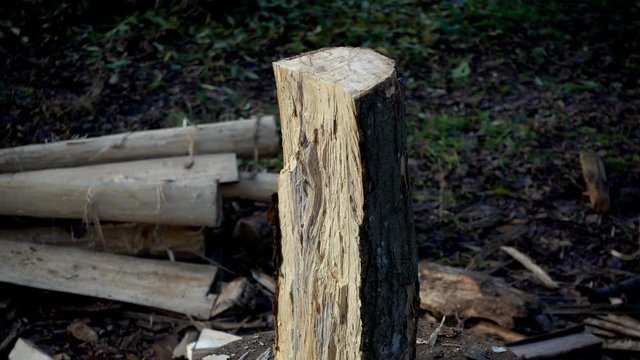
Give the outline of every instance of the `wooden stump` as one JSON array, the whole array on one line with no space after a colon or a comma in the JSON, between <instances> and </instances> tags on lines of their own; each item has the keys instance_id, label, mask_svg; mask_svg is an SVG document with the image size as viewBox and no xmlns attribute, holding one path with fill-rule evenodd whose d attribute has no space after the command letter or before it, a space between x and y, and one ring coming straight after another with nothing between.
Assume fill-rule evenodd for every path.
<instances>
[{"instance_id":1,"label":"wooden stump","mask_svg":"<svg viewBox=\"0 0 640 360\"><path fill-rule=\"evenodd\" d=\"M418 305L417 258L407 172L406 135L402 89L397 79L393 61L371 50L359 48L329 48L273 63L282 124L284 167L280 175L278 187L282 261L278 279L275 356L279 359L410 359L415 356L416 314Z\"/></svg>"}]
</instances>

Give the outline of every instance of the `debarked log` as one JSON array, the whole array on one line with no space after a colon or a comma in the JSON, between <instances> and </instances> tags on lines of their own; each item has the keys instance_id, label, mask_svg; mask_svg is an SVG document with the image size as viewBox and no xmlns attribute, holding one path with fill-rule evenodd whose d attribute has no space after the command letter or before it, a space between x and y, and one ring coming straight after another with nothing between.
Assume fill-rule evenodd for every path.
<instances>
[{"instance_id":1,"label":"debarked log","mask_svg":"<svg viewBox=\"0 0 640 360\"><path fill-rule=\"evenodd\" d=\"M235 153L241 157L267 156L276 155L279 151L279 138L274 118L270 115L259 118L193 126L141 131L105 136L31 145L4 149L0 149L0 173L6 173L54 168L70 167L164 157L218 153Z\"/></svg>"},{"instance_id":2,"label":"debarked log","mask_svg":"<svg viewBox=\"0 0 640 360\"><path fill-rule=\"evenodd\" d=\"M216 181L196 184L181 181L171 182L152 182L121 176L98 182L90 180L78 179L72 181L51 183L46 178L34 177L23 179L14 179L10 176L1 176L0 181L0 215L24 216L52 218L82 219L87 222L112 221L193 226L218 226L221 220L221 202Z\"/></svg>"}]
</instances>

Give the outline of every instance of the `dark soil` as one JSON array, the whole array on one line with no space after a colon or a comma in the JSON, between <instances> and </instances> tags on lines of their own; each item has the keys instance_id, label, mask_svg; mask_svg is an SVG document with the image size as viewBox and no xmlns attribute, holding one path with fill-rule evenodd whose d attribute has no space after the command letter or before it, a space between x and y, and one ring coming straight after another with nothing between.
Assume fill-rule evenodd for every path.
<instances>
[{"instance_id":1,"label":"dark soil","mask_svg":"<svg viewBox=\"0 0 640 360\"><path fill-rule=\"evenodd\" d=\"M430 360L434 359L453 360L483 359L488 360L499 360L516 359L516 356L509 352L494 352L492 347L499 348L502 344L497 341L492 341L469 334L456 329L443 327L440 331L441 334L433 347L426 344L431 334L435 331L436 325L420 320L418 328L418 343L416 353L416 360ZM266 332L248 336L235 342L226 345L216 350L214 354L223 355L228 355L230 360L244 359L248 360L265 359L259 357L271 349L274 343L274 332ZM267 359L273 359L272 355Z\"/></svg>"}]
</instances>

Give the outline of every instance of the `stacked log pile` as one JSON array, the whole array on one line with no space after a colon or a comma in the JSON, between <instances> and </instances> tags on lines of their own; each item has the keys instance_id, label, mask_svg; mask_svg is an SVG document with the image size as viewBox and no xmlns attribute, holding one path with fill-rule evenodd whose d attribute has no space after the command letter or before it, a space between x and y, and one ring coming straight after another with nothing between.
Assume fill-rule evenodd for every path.
<instances>
[{"instance_id":1,"label":"stacked log pile","mask_svg":"<svg viewBox=\"0 0 640 360\"><path fill-rule=\"evenodd\" d=\"M281 148L274 117L267 117L193 126L134 132L107 136L0 149L0 216L27 218L22 224L39 223L27 220L34 218L52 219L53 226L0 227L0 281L21 285L124 301L187 314L200 318L209 318L216 299L209 291L217 270L215 266L175 261L203 257L204 229L218 227L223 217L222 198L238 198L268 203L276 189L277 175L238 172L238 159L276 156ZM62 219L74 219L82 223L83 231L76 235L64 227L54 225ZM173 261L135 258L129 255L164 255Z\"/></svg>"}]
</instances>

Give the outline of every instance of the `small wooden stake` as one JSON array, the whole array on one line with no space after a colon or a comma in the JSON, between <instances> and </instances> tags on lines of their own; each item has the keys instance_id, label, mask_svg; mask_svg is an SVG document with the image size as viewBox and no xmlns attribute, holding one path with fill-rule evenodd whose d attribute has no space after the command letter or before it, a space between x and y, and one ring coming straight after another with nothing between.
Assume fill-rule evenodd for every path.
<instances>
[{"instance_id":1,"label":"small wooden stake","mask_svg":"<svg viewBox=\"0 0 640 360\"><path fill-rule=\"evenodd\" d=\"M598 213L605 214L609 212L611 207L610 201L609 190L606 184L607 181L603 163L601 159L595 152L586 151L584 152L580 152L580 162L583 176L587 189L586 193L589 197L592 208Z\"/></svg>"},{"instance_id":2,"label":"small wooden stake","mask_svg":"<svg viewBox=\"0 0 640 360\"><path fill-rule=\"evenodd\" d=\"M279 359L412 359L415 355L416 329L416 313L418 306L417 257L407 172L406 136L402 90L397 79L394 61L368 49L343 47L319 50L274 63L274 69L282 124L284 163L278 186L282 262L278 279L275 356Z\"/></svg>"}]
</instances>

